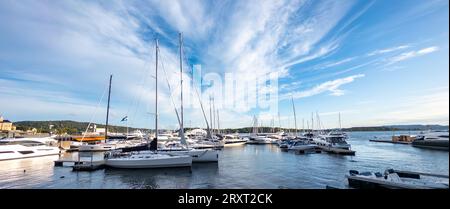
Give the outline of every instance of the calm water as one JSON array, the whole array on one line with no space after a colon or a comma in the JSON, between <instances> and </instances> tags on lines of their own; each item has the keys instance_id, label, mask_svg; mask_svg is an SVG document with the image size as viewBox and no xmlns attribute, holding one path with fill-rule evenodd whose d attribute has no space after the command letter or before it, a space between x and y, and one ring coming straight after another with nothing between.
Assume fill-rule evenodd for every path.
<instances>
[{"instance_id":1,"label":"calm water","mask_svg":"<svg viewBox=\"0 0 450 209\"><path fill-rule=\"evenodd\" d=\"M52 162L60 157L55 156L9 161L0 161L0 188L323 188L327 185L344 188L348 186L345 176L351 168L362 171L383 171L387 168L445 174L449 175L449 152L420 149L408 145L368 142L374 137L390 139L392 132L355 132L349 134L350 137L348 141L356 152L356 156L343 156L328 154L297 155L291 152L284 152L274 145L246 145L238 147L226 148L221 151L219 163L193 164L192 169L188 168L131 170L123 170L107 169L90 172L73 172L70 167L54 167ZM77 158L77 153L63 155L64 158ZM102 157L101 152L95 157Z\"/></svg>"}]
</instances>

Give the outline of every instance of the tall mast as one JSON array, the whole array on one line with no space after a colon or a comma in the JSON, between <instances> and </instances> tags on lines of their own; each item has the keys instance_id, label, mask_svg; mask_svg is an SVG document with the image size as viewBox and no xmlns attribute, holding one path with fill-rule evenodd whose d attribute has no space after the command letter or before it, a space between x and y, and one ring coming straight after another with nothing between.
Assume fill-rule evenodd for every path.
<instances>
[{"instance_id":1,"label":"tall mast","mask_svg":"<svg viewBox=\"0 0 450 209\"><path fill-rule=\"evenodd\" d=\"M156 39L156 44L155 51L156 49L155 57L156 61L155 62L155 82L155 139L157 139L158 135L158 56L159 50L158 39Z\"/></svg>"},{"instance_id":2,"label":"tall mast","mask_svg":"<svg viewBox=\"0 0 450 209\"><path fill-rule=\"evenodd\" d=\"M213 132L217 134L217 126L216 115L215 100L213 96Z\"/></svg>"},{"instance_id":3,"label":"tall mast","mask_svg":"<svg viewBox=\"0 0 450 209\"><path fill-rule=\"evenodd\" d=\"M181 107L180 113L181 113L180 134L181 143L186 144L184 133L184 122L183 103L183 74L182 53L182 48L183 44L182 37L182 33L179 33L179 42L180 50L179 48L180 58L180 83L181 93L180 97Z\"/></svg>"},{"instance_id":4,"label":"tall mast","mask_svg":"<svg viewBox=\"0 0 450 209\"><path fill-rule=\"evenodd\" d=\"M209 103L210 109L209 107L210 111L210 125L213 131L214 131L213 123L212 114L212 98L210 95Z\"/></svg>"},{"instance_id":5,"label":"tall mast","mask_svg":"<svg viewBox=\"0 0 450 209\"><path fill-rule=\"evenodd\" d=\"M341 121L341 115L339 111L339 129L342 130Z\"/></svg>"},{"instance_id":6,"label":"tall mast","mask_svg":"<svg viewBox=\"0 0 450 209\"><path fill-rule=\"evenodd\" d=\"M217 133L220 134L220 122L219 115L219 111L217 108Z\"/></svg>"},{"instance_id":7,"label":"tall mast","mask_svg":"<svg viewBox=\"0 0 450 209\"><path fill-rule=\"evenodd\" d=\"M304 118L302 118L302 133L306 132L305 131L305 127L304 124L305 126L304 122Z\"/></svg>"},{"instance_id":8,"label":"tall mast","mask_svg":"<svg viewBox=\"0 0 450 209\"><path fill-rule=\"evenodd\" d=\"M297 132L297 125L296 114L294 102L293 97L291 97L292 104L293 108L294 117L295 129L295 135L297 136L298 135Z\"/></svg>"},{"instance_id":9,"label":"tall mast","mask_svg":"<svg viewBox=\"0 0 450 209\"><path fill-rule=\"evenodd\" d=\"M105 142L106 142L108 134L108 129L109 115L110 101L111 89L112 77L113 75L112 74L110 75L109 86L108 98L107 107L106 121L105 132Z\"/></svg>"}]
</instances>

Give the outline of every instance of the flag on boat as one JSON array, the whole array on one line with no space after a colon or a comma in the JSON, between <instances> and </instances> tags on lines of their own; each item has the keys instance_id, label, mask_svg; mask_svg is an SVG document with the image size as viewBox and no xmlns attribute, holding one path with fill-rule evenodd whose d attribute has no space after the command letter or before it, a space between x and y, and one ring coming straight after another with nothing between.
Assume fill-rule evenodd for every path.
<instances>
[{"instance_id":1,"label":"flag on boat","mask_svg":"<svg viewBox=\"0 0 450 209\"><path fill-rule=\"evenodd\" d=\"M128 120L128 116L125 116L124 119L123 117L121 121L127 121Z\"/></svg>"}]
</instances>

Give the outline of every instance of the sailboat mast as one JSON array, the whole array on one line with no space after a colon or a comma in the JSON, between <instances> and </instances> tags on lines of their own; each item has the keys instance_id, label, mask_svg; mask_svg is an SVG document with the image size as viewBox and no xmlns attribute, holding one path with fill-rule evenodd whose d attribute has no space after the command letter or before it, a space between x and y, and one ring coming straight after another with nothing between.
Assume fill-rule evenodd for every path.
<instances>
[{"instance_id":1,"label":"sailboat mast","mask_svg":"<svg viewBox=\"0 0 450 209\"><path fill-rule=\"evenodd\" d=\"M342 130L341 119L341 115L339 111L339 129Z\"/></svg>"},{"instance_id":2,"label":"sailboat mast","mask_svg":"<svg viewBox=\"0 0 450 209\"><path fill-rule=\"evenodd\" d=\"M107 107L106 121L105 132L105 143L107 139L108 129L109 115L110 101L111 89L112 77L113 75L112 74L110 75L109 86L108 98Z\"/></svg>"},{"instance_id":3,"label":"sailboat mast","mask_svg":"<svg viewBox=\"0 0 450 209\"><path fill-rule=\"evenodd\" d=\"M220 123L219 114L219 110L217 110L217 131L219 135L220 133Z\"/></svg>"},{"instance_id":4,"label":"sailboat mast","mask_svg":"<svg viewBox=\"0 0 450 209\"><path fill-rule=\"evenodd\" d=\"M213 132L214 132L213 122L212 115L212 98L210 95L209 104L210 108L209 106L210 112L210 125Z\"/></svg>"},{"instance_id":5,"label":"sailboat mast","mask_svg":"<svg viewBox=\"0 0 450 209\"><path fill-rule=\"evenodd\" d=\"M155 64L155 84L155 139L157 139L158 135L158 56L159 50L158 39L156 39L156 45L155 50L156 48L155 59L156 59Z\"/></svg>"},{"instance_id":6,"label":"sailboat mast","mask_svg":"<svg viewBox=\"0 0 450 209\"><path fill-rule=\"evenodd\" d=\"M181 116L180 131L180 138L182 143L185 144L184 128L184 124L183 101L183 73L182 54L182 43L183 45L182 37L182 33L179 33L179 42L180 50L179 48L180 58L180 84L181 92L180 96L181 108L180 112Z\"/></svg>"},{"instance_id":7,"label":"sailboat mast","mask_svg":"<svg viewBox=\"0 0 450 209\"><path fill-rule=\"evenodd\" d=\"M297 130L297 125L296 114L294 102L293 97L291 98L293 110L294 116L295 130L295 135L297 136L298 135Z\"/></svg>"}]
</instances>

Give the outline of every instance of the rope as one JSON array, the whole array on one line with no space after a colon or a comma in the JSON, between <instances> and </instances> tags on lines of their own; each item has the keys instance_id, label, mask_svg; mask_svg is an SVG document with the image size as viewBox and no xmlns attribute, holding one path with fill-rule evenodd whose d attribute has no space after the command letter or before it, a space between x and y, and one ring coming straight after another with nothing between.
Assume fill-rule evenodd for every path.
<instances>
[{"instance_id":1,"label":"rope","mask_svg":"<svg viewBox=\"0 0 450 209\"><path fill-rule=\"evenodd\" d=\"M107 88L106 87L108 86L105 86L105 87L100 100L97 104L94 110L94 114L92 115L87 127L85 131L81 140L82 143L85 137L89 127L90 127L91 124L93 119L95 116L97 112L96 110L97 110L103 99Z\"/></svg>"}]
</instances>

